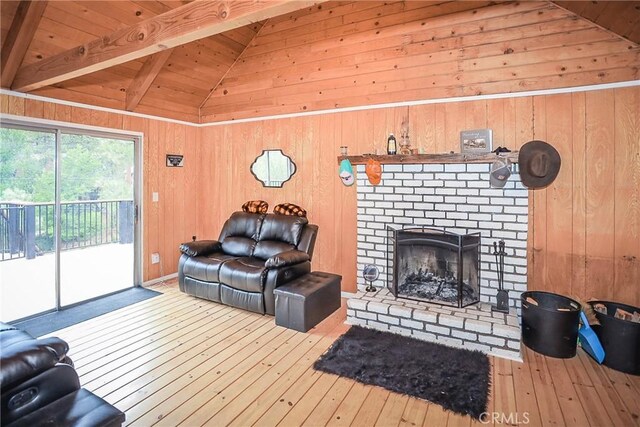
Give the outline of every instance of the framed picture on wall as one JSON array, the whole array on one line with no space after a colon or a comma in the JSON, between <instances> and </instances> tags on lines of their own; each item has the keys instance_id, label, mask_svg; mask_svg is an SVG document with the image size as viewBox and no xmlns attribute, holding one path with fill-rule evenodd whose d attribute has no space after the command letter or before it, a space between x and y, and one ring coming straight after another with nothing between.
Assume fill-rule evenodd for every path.
<instances>
[{"instance_id":1,"label":"framed picture on wall","mask_svg":"<svg viewBox=\"0 0 640 427\"><path fill-rule=\"evenodd\" d=\"M492 129L478 129L476 130L466 130L460 132L460 137L461 153L488 153L492 151Z\"/></svg>"},{"instance_id":2,"label":"framed picture on wall","mask_svg":"<svg viewBox=\"0 0 640 427\"><path fill-rule=\"evenodd\" d=\"M184 165L184 159L183 155L173 154L167 154L166 157L166 166L169 167L183 167Z\"/></svg>"}]
</instances>

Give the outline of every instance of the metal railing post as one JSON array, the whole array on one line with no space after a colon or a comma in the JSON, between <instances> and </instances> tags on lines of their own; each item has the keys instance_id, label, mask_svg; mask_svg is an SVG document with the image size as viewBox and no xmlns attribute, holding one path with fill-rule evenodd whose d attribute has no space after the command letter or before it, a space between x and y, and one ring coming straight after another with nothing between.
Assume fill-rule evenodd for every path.
<instances>
[{"instance_id":1,"label":"metal railing post","mask_svg":"<svg viewBox=\"0 0 640 427\"><path fill-rule=\"evenodd\" d=\"M24 209L25 213L25 253L26 259L34 259L36 256L36 246L35 239L36 231L35 210L35 206L30 204L31 205L25 205Z\"/></svg>"},{"instance_id":2,"label":"metal railing post","mask_svg":"<svg viewBox=\"0 0 640 427\"><path fill-rule=\"evenodd\" d=\"M9 250L11 254L20 253L21 249L20 224L20 212L22 209L20 205L11 203L12 204L8 204L8 223L9 245Z\"/></svg>"},{"instance_id":3,"label":"metal railing post","mask_svg":"<svg viewBox=\"0 0 640 427\"><path fill-rule=\"evenodd\" d=\"M119 243L124 244L133 243L134 233L134 216L133 203L132 199L127 201L118 201L118 221Z\"/></svg>"}]
</instances>

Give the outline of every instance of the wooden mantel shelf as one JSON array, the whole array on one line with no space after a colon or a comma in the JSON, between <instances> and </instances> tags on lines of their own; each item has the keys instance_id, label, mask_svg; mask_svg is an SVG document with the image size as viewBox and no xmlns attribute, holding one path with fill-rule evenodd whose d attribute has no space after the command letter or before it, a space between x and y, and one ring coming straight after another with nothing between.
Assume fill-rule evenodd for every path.
<instances>
[{"instance_id":1,"label":"wooden mantel shelf","mask_svg":"<svg viewBox=\"0 0 640 427\"><path fill-rule=\"evenodd\" d=\"M492 163L498 159L508 159L512 162L517 162L518 158L518 151L500 154L499 156L493 153L481 154L448 153L444 154L427 154L405 155L384 155L368 154L352 156L338 156L338 164L344 159L348 159L352 165L365 164L370 159L376 160L383 164L427 164L431 163L442 164L465 163Z\"/></svg>"}]
</instances>

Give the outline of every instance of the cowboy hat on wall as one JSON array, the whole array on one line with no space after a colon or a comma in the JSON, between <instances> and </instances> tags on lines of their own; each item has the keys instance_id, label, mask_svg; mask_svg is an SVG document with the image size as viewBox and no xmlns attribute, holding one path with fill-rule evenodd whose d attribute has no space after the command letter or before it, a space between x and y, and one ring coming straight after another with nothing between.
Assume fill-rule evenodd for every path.
<instances>
[{"instance_id":1,"label":"cowboy hat on wall","mask_svg":"<svg viewBox=\"0 0 640 427\"><path fill-rule=\"evenodd\" d=\"M519 151L518 160L520 178L523 185L529 189L541 189L546 187L552 183L556 178L559 172L561 164L561 157L557 150L549 144L543 141L537 140L526 142Z\"/></svg>"}]
</instances>

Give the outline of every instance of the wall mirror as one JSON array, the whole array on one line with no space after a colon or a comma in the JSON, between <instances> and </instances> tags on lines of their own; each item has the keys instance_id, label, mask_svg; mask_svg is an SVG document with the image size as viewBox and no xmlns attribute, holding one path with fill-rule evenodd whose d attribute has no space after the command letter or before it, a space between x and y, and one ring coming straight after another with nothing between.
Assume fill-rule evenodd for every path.
<instances>
[{"instance_id":1,"label":"wall mirror","mask_svg":"<svg viewBox=\"0 0 640 427\"><path fill-rule=\"evenodd\" d=\"M263 150L260 156L257 157L250 168L252 173L258 181L262 182L264 187L280 187L294 175L296 171L296 166L292 159L283 153L282 150Z\"/></svg>"}]
</instances>

